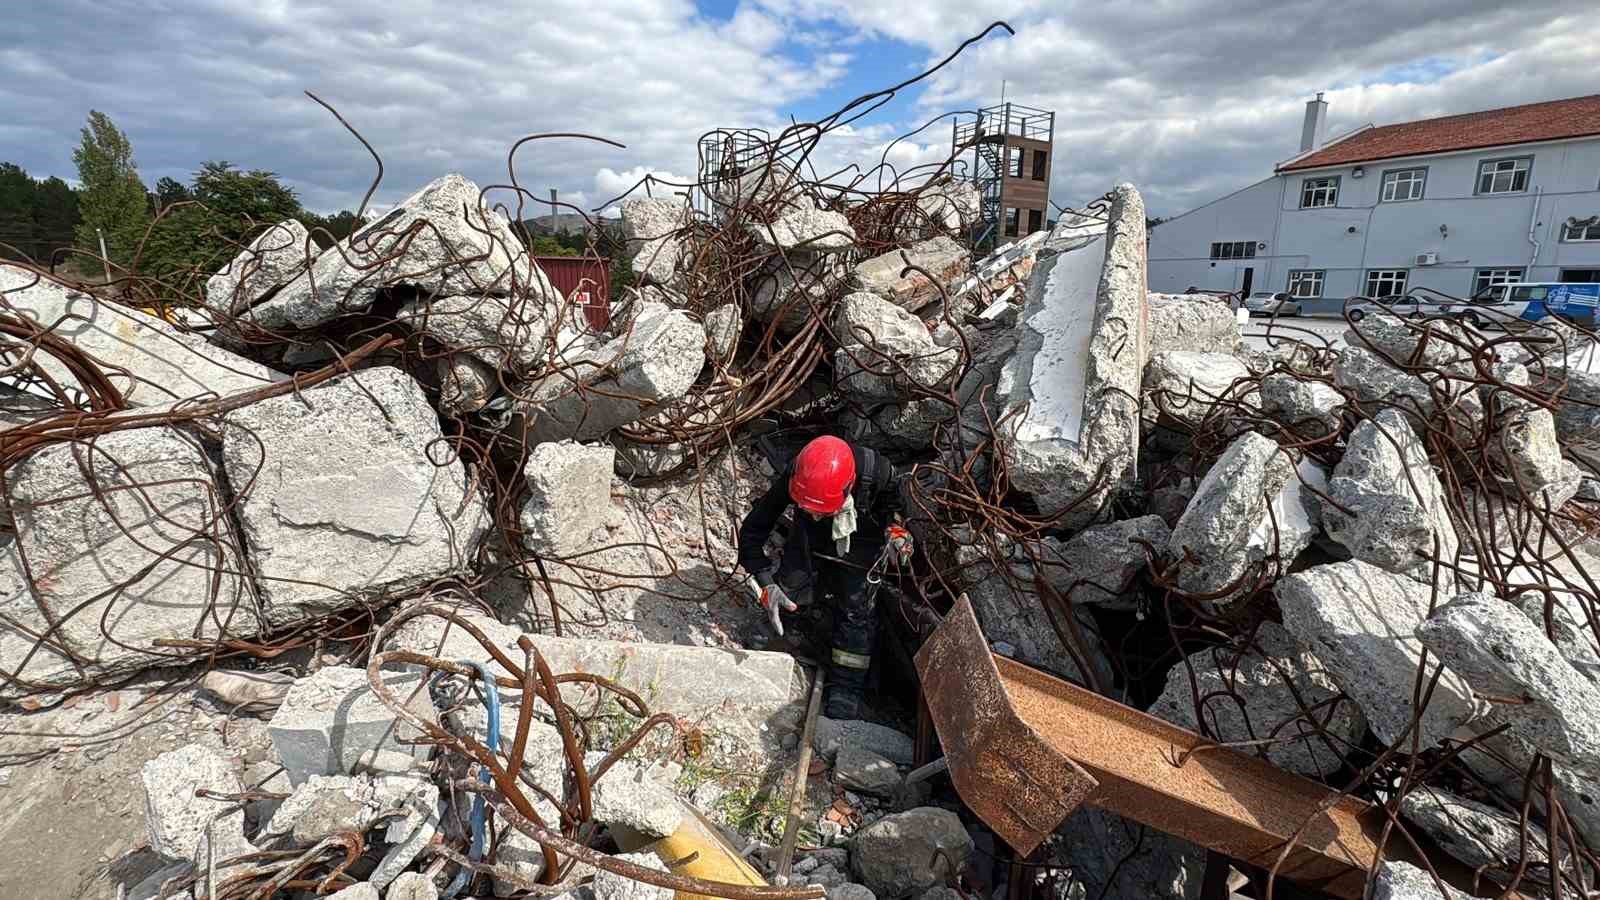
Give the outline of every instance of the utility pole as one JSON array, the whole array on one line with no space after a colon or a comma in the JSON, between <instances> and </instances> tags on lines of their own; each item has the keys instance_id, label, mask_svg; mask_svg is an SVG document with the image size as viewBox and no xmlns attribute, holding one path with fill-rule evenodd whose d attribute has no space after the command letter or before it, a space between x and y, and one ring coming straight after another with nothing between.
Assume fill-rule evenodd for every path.
<instances>
[{"instance_id":1,"label":"utility pole","mask_svg":"<svg viewBox=\"0 0 1600 900\"><path fill-rule=\"evenodd\" d=\"M108 285L113 281L112 277L107 250L102 230L98 226L96 229L102 260L104 266L105 280Z\"/></svg>"}]
</instances>

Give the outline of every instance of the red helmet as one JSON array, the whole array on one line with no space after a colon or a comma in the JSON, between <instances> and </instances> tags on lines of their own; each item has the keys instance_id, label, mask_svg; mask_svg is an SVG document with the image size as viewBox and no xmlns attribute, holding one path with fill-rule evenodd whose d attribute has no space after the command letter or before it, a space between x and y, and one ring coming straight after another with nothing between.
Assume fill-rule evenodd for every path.
<instances>
[{"instance_id":1,"label":"red helmet","mask_svg":"<svg viewBox=\"0 0 1600 900\"><path fill-rule=\"evenodd\" d=\"M812 440L801 450L795 461L794 471L789 484L789 492L792 500L805 511L819 515L833 515L843 507L855 481L856 473L852 450L846 442L834 436L822 436Z\"/></svg>"}]
</instances>

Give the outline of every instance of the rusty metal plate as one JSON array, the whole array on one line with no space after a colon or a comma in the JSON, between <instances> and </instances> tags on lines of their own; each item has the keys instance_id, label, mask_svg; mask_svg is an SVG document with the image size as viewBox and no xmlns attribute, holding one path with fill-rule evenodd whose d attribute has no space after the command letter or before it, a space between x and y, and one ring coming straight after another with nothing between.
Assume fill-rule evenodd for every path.
<instances>
[{"instance_id":1,"label":"rusty metal plate","mask_svg":"<svg viewBox=\"0 0 1600 900\"><path fill-rule=\"evenodd\" d=\"M953 612L924 643L914 659L922 684L924 697L949 764L951 777L964 802L1021 855L1027 855L1055 830L1097 785L1096 780L1027 725L1014 709L965 594Z\"/></svg>"},{"instance_id":2,"label":"rusty metal plate","mask_svg":"<svg viewBox=\"0 0 1600 900\"><path fill-rule=\"evenodd\" d=\"M1021 855L1031 852L1081 801L1263 868L1273 869L1290 837L1296 841L1277 870L1280 875L1340 897L1360 898L1366 873L1377 857L1383 811L1251 756L1220 748L1201 736L1011 660L992 657L967 597L962 596L916 657L927 703L962 800ZM1443 858L1433 860L1438 871L1459 888L1470 884L1470 875ZM1384 858L1414 860L1404 841L1389 840Z\"/></svg>"}]
</instances>

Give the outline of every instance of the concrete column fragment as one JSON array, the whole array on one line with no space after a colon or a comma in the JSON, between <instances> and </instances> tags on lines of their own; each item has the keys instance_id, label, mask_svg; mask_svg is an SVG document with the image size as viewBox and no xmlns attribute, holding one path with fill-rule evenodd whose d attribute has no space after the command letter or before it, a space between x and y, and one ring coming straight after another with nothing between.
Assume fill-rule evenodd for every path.
<instances>
[{"instance_id":1,"label":"concrete column fragment","mask_svg":"<svg viewBox=\"0 0 1600 900\"><path fill-rule=\"evenodd\" d=\"M1085 233L1064 245L1075 247L1039 261L1030 277L1018 351L1002 372L997 393L1006 398L1009 434L997 436L1014 485L1032 494L1042 513L1050 517L1071 510L1059 524L1068 529L1081 527L1100 517L1114 488L1135 476L1140 436L1139 390L1146 353L1146 231L1143 202L1135 188L1127 184L1116 187L1107 224L1083 227Z\"/></svg>"}]
</instances>

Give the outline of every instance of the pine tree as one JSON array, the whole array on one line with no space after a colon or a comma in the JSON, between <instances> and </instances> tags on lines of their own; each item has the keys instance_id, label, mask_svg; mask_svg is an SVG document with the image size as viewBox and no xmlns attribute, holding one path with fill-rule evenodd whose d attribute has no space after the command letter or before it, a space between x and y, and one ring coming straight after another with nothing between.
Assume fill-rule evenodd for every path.
<instances>
[{"instance_id":1,"label":"pine tree","mask_svg":"<svg viewBox=\"0 0 1600 900\"><path fill-rule=\"evenodd\" d=\"M73 154L81 186L79 201L80 222L75 232L79 246L98 256L97 228L104 232L108 257L116 264L127 267L150 221L146 190L139 178L128 139L103 112L90 111L87 125L81 130L81 142Z\"/></svg>"}]
</instances>

